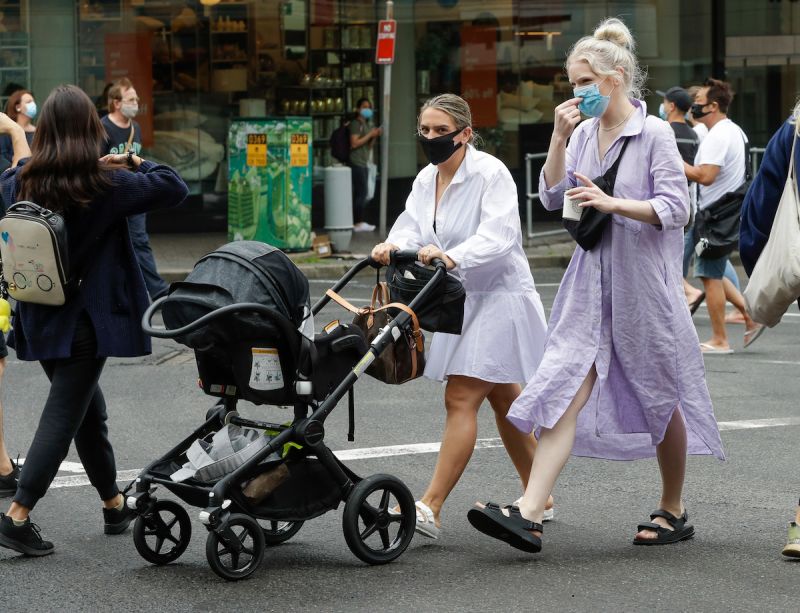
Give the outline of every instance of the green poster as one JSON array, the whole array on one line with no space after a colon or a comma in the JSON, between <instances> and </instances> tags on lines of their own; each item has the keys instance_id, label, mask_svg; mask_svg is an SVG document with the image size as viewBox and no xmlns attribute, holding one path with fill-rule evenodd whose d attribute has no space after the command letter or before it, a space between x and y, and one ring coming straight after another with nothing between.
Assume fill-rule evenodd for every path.
<instances>
[{"instance_id":1,"label":"green poster","mask_svg":"<svg viewBox=\"0 0 800 613\"><path fill-rule=\"evenodd\" d=\"M242 119L232 121L229 133L228 240L258 240L285 250L308 250L311 245L311 212L312 144L311 119L303 117L268 119Z\"/></svg>"}]
</instances>

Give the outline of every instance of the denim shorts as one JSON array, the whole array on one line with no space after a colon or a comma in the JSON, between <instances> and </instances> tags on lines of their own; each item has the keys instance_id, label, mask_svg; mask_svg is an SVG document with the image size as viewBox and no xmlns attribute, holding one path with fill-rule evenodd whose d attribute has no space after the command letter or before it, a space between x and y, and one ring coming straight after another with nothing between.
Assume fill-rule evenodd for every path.
<instances>
[{"instance_id":1,"label":"denim shorts","mask_svg":"<svg viewBox=\"0 0 800 613\"><path fill-rule=\"evenodd\" d=\"M729 254L719 258L713 259L708 259L700 257L695 257L695 277L700 278L716 279L720 280L723 279L727 263L729 259Z\"/></svg>"}]
</instances>

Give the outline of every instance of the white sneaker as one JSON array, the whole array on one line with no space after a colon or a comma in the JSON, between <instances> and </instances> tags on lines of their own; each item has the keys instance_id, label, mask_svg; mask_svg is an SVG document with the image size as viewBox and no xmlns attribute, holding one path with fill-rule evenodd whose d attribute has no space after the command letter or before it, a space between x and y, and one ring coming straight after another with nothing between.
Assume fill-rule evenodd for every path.
<instances>
[{"instance_id":1,"label":"white sneaker","mask_svg":"<svg viewBox=\"0 0 800 613\"><path fill-rule=\"evenodd\" d=\"M355 224L353 228L353 232L371 232L375 230L376 226L369 224L365 222L360 222Z\"/></svg>"},{"instance_id":2,"label":"white sneaker","mask_svg":"<svg viewBox=\"0 0 800 613\"><path fill-rule=\"evenodd\" d=\"M545 509L544 512L542 522L548 522L554 520L554 506L549 509ZM513 506L519 507L523 498L521 497L514 501Z\"/></svg>"}]
</instances>

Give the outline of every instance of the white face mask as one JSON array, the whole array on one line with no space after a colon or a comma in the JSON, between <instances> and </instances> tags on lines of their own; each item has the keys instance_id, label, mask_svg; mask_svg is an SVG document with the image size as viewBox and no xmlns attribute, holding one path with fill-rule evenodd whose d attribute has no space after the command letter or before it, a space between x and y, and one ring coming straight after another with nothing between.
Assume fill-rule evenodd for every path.
<instances>
[{"instance_id":1,"label":"white face mask","mask_svg":"<svg viewBox=\"0 0 800 613\"><path fill-rule=\"evenodd\" d=\"M131 104L122 104L120 110L123 116L129 119L133 119L138 113L139 108L137 103L133 103Z\"/></svg>"}]
</instances>

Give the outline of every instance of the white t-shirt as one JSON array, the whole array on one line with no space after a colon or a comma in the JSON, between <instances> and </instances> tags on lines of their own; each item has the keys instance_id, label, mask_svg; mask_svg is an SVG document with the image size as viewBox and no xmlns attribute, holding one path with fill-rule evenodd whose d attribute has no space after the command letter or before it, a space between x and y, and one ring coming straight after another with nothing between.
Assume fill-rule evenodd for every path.
<instances>
[{"instance_id":1,"label":"white t-shirt","mask_svg":"<svg viewBox=\"0 0 800 613\"><path fill-rule=\"evenodd\" d=\"M699 198L698 207L702 210L723 196L727 192L735 191L745 180L745 147L746 137L742 131L734 122L727 118L714 125L700 143L695 159L695 166L700 166L706 164L719 166L720 170L714 182L710 186L699 185Z\"/></svg>"},{"instance_id":2,"label":"white t-shirt","mask_svg":"<svg viewBox=\"0 0 800 613\"><path fill-rule=\"evenodd\" d=\"M701 142L708 133L708 128L703 124L699 122L696 122L692 129L696 132L698 138L698 142Z\"/></svg>"}]
</instances>

